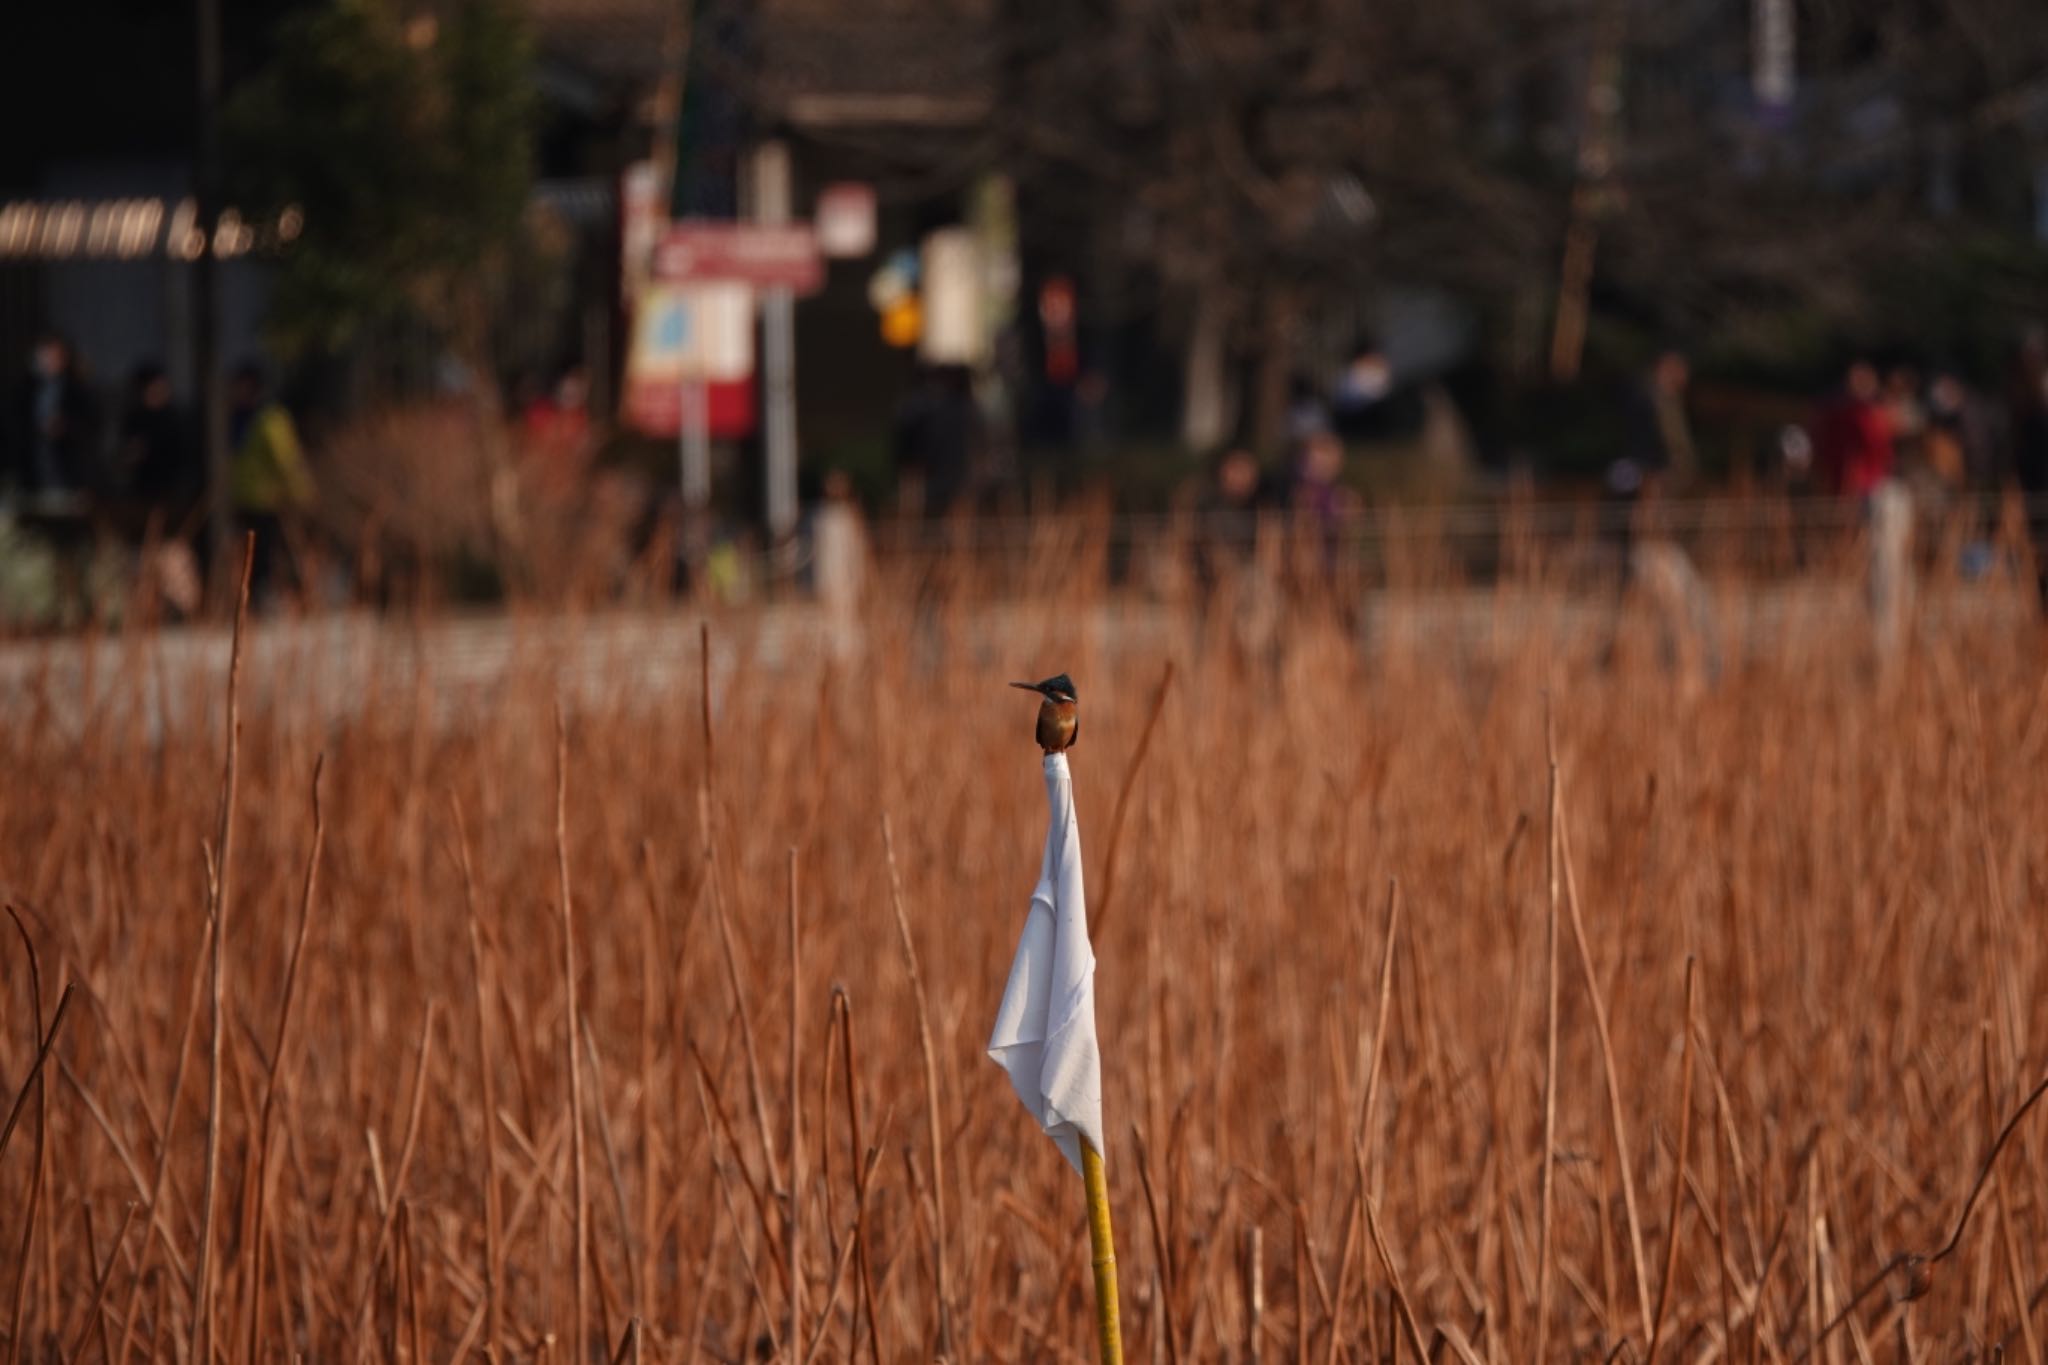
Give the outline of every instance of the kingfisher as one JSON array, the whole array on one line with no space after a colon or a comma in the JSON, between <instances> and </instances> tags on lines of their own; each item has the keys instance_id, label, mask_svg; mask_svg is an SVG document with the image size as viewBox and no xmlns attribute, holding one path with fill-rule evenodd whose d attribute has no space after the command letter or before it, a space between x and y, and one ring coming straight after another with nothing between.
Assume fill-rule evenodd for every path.
<instances>
[{"instance_id":1,"label":"kingfisher","mask_svg":"<svg viewBox=\"0 0 2048 1365\"><path fill-rule=\"evenodd\" d=\"M1011 686L1039 693L1043 698L1038 713L1035 732L1037 742L1046 755L1061 753L1075 745L1078 737L1078 712L1075 688L1070 678L1063 673L1037 683L1013 682Z\"/></svg>"}]
</instances>

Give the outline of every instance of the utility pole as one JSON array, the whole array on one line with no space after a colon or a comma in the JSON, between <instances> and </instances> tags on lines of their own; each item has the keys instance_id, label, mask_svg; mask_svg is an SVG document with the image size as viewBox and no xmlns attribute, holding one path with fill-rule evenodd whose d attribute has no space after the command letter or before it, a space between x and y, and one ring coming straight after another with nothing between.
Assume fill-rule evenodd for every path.
<instances>
[{"instance_id":1,"label":"utility pole","mask_svg":"<svg viewBox=\"0 0 2048 1365\"><path fill-rule=\"evenodd\" d=\"M763 330L765 516L771 544L778 544L794 531L797 523L797 456L794 393L794 292L786 286L765 289L762 304ZM789 223L792 216L791 168L788 144L768 141L755 151L753 167L753 216L756 222L770 226Z\"/></svg>"},{"instance_id":2,"label":"utility pole","mask_svg":"<svg viewBox=\"0 0 2048 1365\"><path fill-rule=\"evenodd\" d=\"M198 250L193 262L192 348L207 485L208 527L212 553L209 575L214 601L232 601L227 566L239 561L233 553L226 401L220 363L216 231L220 215L220 177L219 120L222 84L220 0L197 0L197 131L193 183Z\"/></svg>"}]
</instances>

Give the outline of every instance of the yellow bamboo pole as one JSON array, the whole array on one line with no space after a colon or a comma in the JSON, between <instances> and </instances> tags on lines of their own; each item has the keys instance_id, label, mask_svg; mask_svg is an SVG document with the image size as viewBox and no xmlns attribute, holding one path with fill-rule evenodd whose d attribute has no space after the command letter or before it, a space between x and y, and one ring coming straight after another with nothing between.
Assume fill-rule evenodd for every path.
<instances>
[{"instance_id":1,"label":"yellow bamboo pole","mask_svg":"<svg viewBox=\"0 0 2048 1365\"><path fill-rule=\"evenodd\" d=\"M1092 1255L1095 1277L1098 1327L1102 1365L1123 1365L1119 1319L1118 1293L1108 1191L1102 1157L1083 1139L1080 1144L1088 1210Z\"/></svg>"}]
</instances>

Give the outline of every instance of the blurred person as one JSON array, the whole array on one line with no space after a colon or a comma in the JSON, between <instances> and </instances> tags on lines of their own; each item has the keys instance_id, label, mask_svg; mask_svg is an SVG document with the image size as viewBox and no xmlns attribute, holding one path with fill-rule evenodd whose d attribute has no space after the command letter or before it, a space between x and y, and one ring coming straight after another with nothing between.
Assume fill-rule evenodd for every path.
<instances>
[{"instance_id":1,"label":"blurred person","mask_svg":"<svg viewBox=\"0 0 2048 1365\"><path fill-rule=\"evenodd\" d=\"M132 377L120 421L116 457L119 482L131 503L144 517L157 516L162 532L178 537L191 531L203 487L203 470L190 415L175 402L169 377L161 363L150 362L139 366Z\"/></svg>"},{"instance_id":2,"label":"blurred person","mask_svg":"<svg viewBox=\"0 0 2048 1365\"><path fill-rule=\"evenodd\" d=\"M1659 353L1629 391L1626 401L1625 445L1622 455L1610 464L1605 476L1617 553L1625 581L1633 572L1640 520L1671 483L1684 487L1697 468L1687 406L1691 375L1689 359L1680 350L1669 348Z\"/></svg>"},{"instance_id":3,"label":"blurred person","mask_svg":"<svg viewBox=\"0 0 2048 1365\"><path fill-rule=\"evenodd\" d=\"M1356 510L1357 497L1342 481L1346 451L1340 439L1327 428L1308 435L1296 463L1291 497L1297 527L1312 538L1320 559L1320 571L1326 578L1335 572L1343 529Z\"/></svg>"},{"instance_id":4,"label":"blurred person","mask_svg":"<svg viewBox=\"0 0 2048 1365\"><path fill-rule=\"evenodd\" d=\"M1825 489L1836 495L1865 500L1892 474L1895 458L1890 419L1881 401L1882 391L1876 367L1860 359L1847 368L1841 390L1822 407L1815 424L1814 443L1816 461Z\"/></svg>"},{"instance_id":5,"label":"blurred person","mask_svg":"<svg viewBox=\"0 0 2048 1365\"><path fill-rule=\"evenodd\" d=\"M541 495L549 501L562 502L572 498L582 483L592 451L587 371L578 363L565 368L550 391L534 393L522 406L519 416L527 454L535 475L534 482Z\"/></svg>"},{"instance_id":6,"label":"blurred person","mask_svg":"<svg viewBox=\"0 0 2048 1365\"><path fill-rule=\"evenodd\" d=\"M1913 367L1902 364L1893 366L1884 377L1882 404L1891 433L1895 467L1909 467L1925 458L1924 442L1928 421L1927 410L1922 398L1920 374Z\"/></svg>"},{"instance_id":7,"label":"blurred person","mask_svg":"<svg viewBox=\"0 0 2048 1365\"><path fill-rule=\"evenodd\" d=\"M141 364L132 376L119 427L115 456L115 477L122 496L119 504L126 533L141 540L146 558L141 570L163 602L181 616L195 615L201 604L201 575L194 543L203 536L204 469L190 414L176 404L168 375L159 363Z\"/></svg>"},{"instance_id":8,"label":"blurred person","mask_svg":"<svg viewBox=\"0 0 2048 1365\"><path fill-rule=\"evenodd\" d=\"M1858 360L1847 367L1841 392L1824 408L1818 420L1815 442L1817 460L1829 491L1859 503L1863 523L1870 535L1866 587L1880 660L1889 663L1904 642L1906 621L1913 590L1911 562L1912 503L1910 494L1895 476L1897 459L1892 418L1877 371L1869 361Z\"/></svg>"},{"instance_id":9,"label":"blurred person","mask_svg":"<svg viewBox=\"0 0 2048 1365\"><path fill-rule=\"evenodd\" d=\"M963 365L926 366L896 414L894 442L899 475L908 474L922 484L921 510L928 519L941 519L949 514L964 494L982 442L982 423L972 390L971 374Z\"/></svg>"},{"instance_id":10,"label":"blurred person","mask_svg":"<svg viewBox=\"0 0 2048 1365\"><path fill-rule=\"evenodd\" d=\"M1958 496L1968 490L1987 488L1995 478L1995 449L1989 423L1980 401L1963 380L1950 370L1938 371L1928 389L1924 446L1925 460L1932 474L1945 490Z\"/></svg>"},{"instance_id":11,"label":"blurred person","mask_svg":"<svg viewBox=\"0 0 2048 1365\"><path fill-rule=\"evenodd\" d=\"M1674 348L1661 352L1631 390L1627 410L1627 446L1624 455L1608 468L1609 489L1632 500L1645 491L1655 492L1668 482L1688 483L1696 473L1697 463L1688 410L1691 373L1688 357Z\"/></svg>"},{"instance_id":12,"label":"blurred person","mask_svg":"<svg viewBox=\"0 0 2048 1365\"><path fill-rule=\"evenodd\" d=\"M858 643L858 612L867 581L870 558L865 521L851 481L843 469L831 469L824 475L821 499L811 512L812 575L816 595L825 615L829 640L836 656L844 658L856 652Z\"/></svg>"},{"instance_id":13,"label":"blurred person","mask_svg":"<svg viewBox=\"0 0 2048 1365\"><path fill-rule=\"evenodd\" d=\"M27 373L16 387L8 416L6 475L20 493L35 502L54 503L79 498L90 485L99 442L98 405L68 343L55 332L43 332L31 348Z\"/></svg>"},{"instance_id":14,"label":"blurred person","mask_svg":"<svg viewBox=\"0 0 2048 1365\"><path fill-rule=\"evenodd\" d=\"M252 362L238 367L231 380L228 432L230 448L229 491L233 508L243 530L254 534L256 540L251 586L252 595L274 588L279 574L291 572L289 538L313 502L315 487L289 410L269 396L263 371Z\"/></svg>"},{"instance_id":15,"label":"blurred person","mask_svg":"<svg viewBox=\"0 0 2048 1365\"><path fill-rule=\"evenodd\" d=\"M1299 448L1304 448L1313 436L1331 431L1330 412L1315 381L1306 374L1297 373L1290 379L1288 404L1285 418L1287 439Z\"/></svg>"},{"instance_id":16,"label":"blurred person","mask_svg":"<svg viewBox=\"0 0 2048 1365\"><path fill-rule=\"evenodd\" d=\"M1215 461L1212 478L1197 503L1194 551L1194 569L1197 587L1205 598L1229 575L1243 567L1251 559L1257 534L1259 515L1268 491L1266 479L1255 456L1242 445L1232 445Z\"/></svg>"}]
</instances>

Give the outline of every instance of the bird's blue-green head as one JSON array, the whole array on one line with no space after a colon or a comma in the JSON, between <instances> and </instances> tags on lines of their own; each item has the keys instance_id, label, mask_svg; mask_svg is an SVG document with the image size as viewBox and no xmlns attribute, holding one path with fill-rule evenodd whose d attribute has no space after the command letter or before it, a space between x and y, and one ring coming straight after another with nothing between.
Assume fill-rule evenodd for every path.
<instances>
[{"instance_id":1,"label":"bird's blue-green head","mask_svg":"<svg viewBox=\"0 0 2048 1365\"><path fill-rule=\"evenodd\" d=\"M1011 686L1037 692L1051 700L1061 702L1072 702L1077 700L1074 685L1068 675L1062 673L1037 683L1012 682Z\"/></svg>"}]
</instances>

